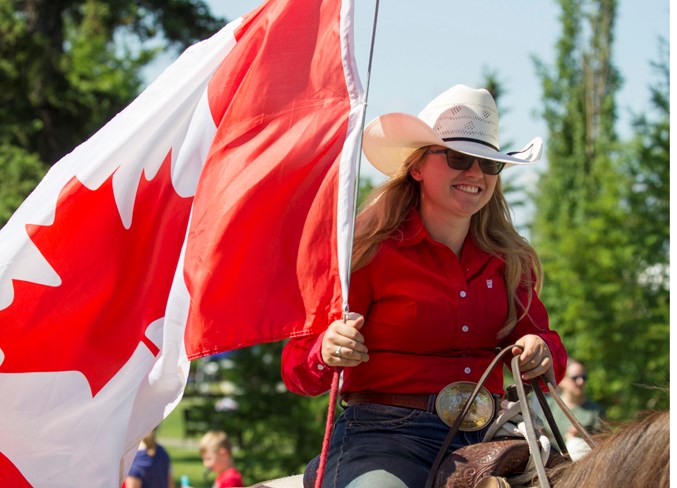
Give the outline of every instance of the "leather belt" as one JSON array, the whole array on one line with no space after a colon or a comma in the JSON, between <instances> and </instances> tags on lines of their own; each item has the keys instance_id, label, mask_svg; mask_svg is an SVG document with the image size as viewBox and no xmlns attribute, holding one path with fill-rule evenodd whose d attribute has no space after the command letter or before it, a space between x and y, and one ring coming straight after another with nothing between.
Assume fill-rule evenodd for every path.
<instances>
[{"instance_id":1,"label":"leather belt","mask_svg":"<svg viewBox=\"0 0 677 488\"><path fill-rule=\"evenodd\" d=\"M429 413L435 413L435 402L436 394L402 394L386 393L371 391L350 392L344 395L343 400L349 405L372 403L429 411Z\"/></svg>"},{"instance_id":2,"label":"leather belt","mask_svg":"<svg viewBox=\"0 0 677 488\"><path fill-rule=\"evenodd\" d=\"M401 394L370 391L351 392L344 394L343 401L349 405L372 403L421 410L436 414L447 426L452 426L457 417L461 412L463 406L476 386L475 383L461 381L449 384L437 394ZM482 428L492 421L499 409L500 398L496 395L492 395L487 389L481 388L480 393L475 399L459 429L463 431L474 431Z\"/></svg>"}]
</instances>

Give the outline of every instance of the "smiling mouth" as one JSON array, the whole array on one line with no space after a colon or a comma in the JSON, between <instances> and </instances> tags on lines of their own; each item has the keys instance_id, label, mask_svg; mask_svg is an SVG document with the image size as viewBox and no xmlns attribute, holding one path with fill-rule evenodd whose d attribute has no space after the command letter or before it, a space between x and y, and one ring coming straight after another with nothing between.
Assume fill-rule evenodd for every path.
<instances>
[{"instance_id":1,"label":"smiling mouth","mask_svg":"<svg viewBox=\"0 0 677 488\"><path fill-rule=\"evenodd\" d=\"M475 186L463 185L454 185L454 188L462 192L475 194L480 192L480 188Z\"/></svg>"}]
</instances>

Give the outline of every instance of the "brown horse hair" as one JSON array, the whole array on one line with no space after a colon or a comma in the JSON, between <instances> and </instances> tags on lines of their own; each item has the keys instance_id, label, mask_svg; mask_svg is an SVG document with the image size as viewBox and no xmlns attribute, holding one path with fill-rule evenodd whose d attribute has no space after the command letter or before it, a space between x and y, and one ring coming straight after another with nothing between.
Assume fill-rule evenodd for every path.
<instances>
[{"instance_id":1,"label":"brown horse hair","mask_svg":"<svg viewBox=\"0 0 677 488\"><path fill-rule=\"evenodd\" d=\"M669 459L670 455L669 434L669 411L644 412L638 420L608 434L600 434L594 437L599 442L594 449L576 462L558 467L549 476L553 487L559 488L639 487L669 488Z\"/></svg>"}]
</instances>

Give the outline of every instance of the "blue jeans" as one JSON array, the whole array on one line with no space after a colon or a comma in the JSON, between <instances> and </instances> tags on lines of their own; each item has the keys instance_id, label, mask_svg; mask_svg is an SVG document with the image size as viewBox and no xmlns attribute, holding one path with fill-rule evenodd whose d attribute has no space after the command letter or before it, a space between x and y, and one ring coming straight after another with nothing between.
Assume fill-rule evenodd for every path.
<instances>
[{"instance_id":1,"label":"blue jeans","mask_svg":"<svg viewBox=\"0 0 677 488\"><path fill-rule=\"evenodd\" d=\"M368 403L348 406L335 423L324 473L322 488L418 488L424 486L431 466L449 430L436 414L420 410ZM457 432L449 449L450 452L463 446L480 442L489 426L481 430L472 432ZM315 473L319 464L318 456L307 467L304 476L304 486L310 488L314 486Z\"/></svg>"}]
</instances>

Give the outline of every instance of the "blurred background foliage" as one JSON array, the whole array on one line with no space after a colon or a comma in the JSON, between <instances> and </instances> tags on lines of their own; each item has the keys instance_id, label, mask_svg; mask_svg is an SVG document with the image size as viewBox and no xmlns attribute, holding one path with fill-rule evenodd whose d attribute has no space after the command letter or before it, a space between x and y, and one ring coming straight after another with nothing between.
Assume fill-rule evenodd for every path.
<instances>
[{"instance_id":1,"label":"blurred background foliage","mask_svg":"<svg viewBox=\"0 0 677 488\"><path fill-rule=\"evenodd\" d=\"M506 182L514 204L534 203L533 221L525 231L542 257L546 278L542 298L571 355L587 363L589 396L605 405L612 420L628 419L640 410L669 408L669 57L667 41L657 40L654 83L648 87L654 105L649 112L636 114L632 135L621 140L616 131L616 96L623 79L612 63L617 0L557 0L561 8L561 34L553 64L535 58L534 66L542 81L544 109L541 115L548 125L547 167L532 192ZM202 0L0 0L0 222L2 226L54 162L80 144L129 103L143 87L143 69L164 51L183 48L214 33L226 20L213 17ZM320 452L327 411L327 395L309 399L288 393L279 378L281 343L263 344L194 362L185 398L160 428L160 440L165 442L174 460L176 478L187 472L195 488L212 484L201 466L195 443L206 428L227 430L236 445L235 459L247 483L300 472L307 461ZM486 73L485 84L499 101L503 90L499 73ZM373 187L371 180L361 181L360 200Z\"/></svg>"},{"instance_id":2,"label":"blurred background foliage","mask_svg":"<svg viewBox=\"0 0 677 488\"><path fill-rule=\"evenodd\" d=\"M650 114L636 114L633 134L629 140L620 140L616 131L617 112L616 95L622 83L622 76L612 63L613 31L617 10L617 0L560 0L562 29L555 64L551 67L536 59L537 71L543 83L544 118L549 128L547 151L549 168L542 176L533 196L536 210L531 228L532 242L541 255L546 278L542 298L549 310L551 322L561 335L570 355L586 363L589 371L588 395L606 405L610 419L627 418L640 409L668 408L669 359L669 60L667 43L660 39L654 64L656 77L651 88L653 107Z\"/></svg>"}]
</instances>

